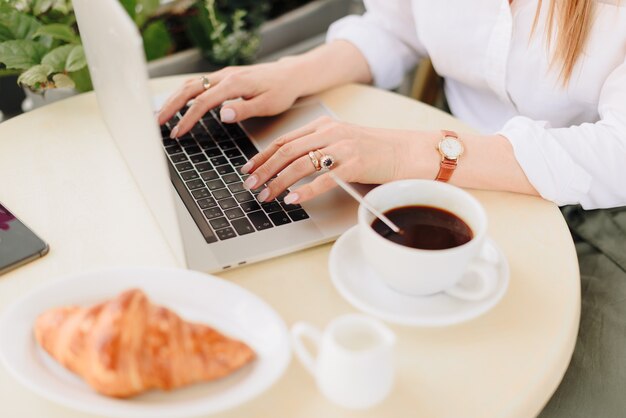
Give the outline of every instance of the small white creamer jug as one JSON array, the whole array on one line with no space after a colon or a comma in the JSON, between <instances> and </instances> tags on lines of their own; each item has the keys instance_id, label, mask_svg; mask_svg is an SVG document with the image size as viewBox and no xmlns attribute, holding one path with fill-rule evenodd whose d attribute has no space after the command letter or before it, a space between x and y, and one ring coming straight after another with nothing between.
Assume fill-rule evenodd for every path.
<instances>
[{"instance_id":1,"label":"small white creamer jug","mask_svg":"<svg viewBox=\"0 0 626 418\"><path fill-rule=\"evenodd\" d=\"M363 409L371 407L381 402L388 396L392 389L395 375L394 364L394 349L396 337L392 331L381 322L364 315L351 314L342 316L334 320L328 325L323 333L307 323L296 323L291 330L293 347L297 356L308 371L312 373L319 389L328 399L341 406L354 409ZM303 337L312 341L317 349L317 357L312 356L303 343Z\"/></svg>"}]
</instances>

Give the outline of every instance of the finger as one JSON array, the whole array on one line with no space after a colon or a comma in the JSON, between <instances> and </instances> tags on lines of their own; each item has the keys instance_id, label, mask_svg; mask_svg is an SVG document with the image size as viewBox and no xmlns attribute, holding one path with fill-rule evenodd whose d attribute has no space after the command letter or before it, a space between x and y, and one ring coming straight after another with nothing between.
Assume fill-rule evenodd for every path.
<instances>
[{"instance_id":1,"label":"finger","mask_svg":"<svg viewBox=\"0 0 626 418\"><path fill-rule=\"evenodd\" d=\"M259 195L259 200L262 202L270 201L276 198L281 193L289 187L303 178L312 174L316 171L307 154L297 159L290 164L273 180L266 187Z\"/></svg>"},{"instance_id":2,"label":"finger","mask_svg":"<svg viewBox=\"0 0 626 418\"><path fill-rule=\"evenodd\" d=\"M252 117L256 117L271 116L275 114L274 107L269 104L269 100L266 93L248 100L242 100L226 103L222 108L220 115L222 122L227 123L234 123L246 120Z\"/></svg>"},{"instance_id":3,"label":"finger","mask_svg":"<svg viewBox=\"0 0 626 418\"><path fill-rule=\"evenodd\" d=\"M233 75L228 78L223 80L216 86L209 89L197 96L190 108L179 122L176 129L172 132L175 136L179 137L185 134L210 110L223 103L224 101L249 95L254 88L249 82L247 78L236 77L236 82Z\"/></svg>"},{"instance_id":4,"label":"finger","mask_svg":"<svg viewBox=\"0 0 626 418\"><path fill-rule=\"evenodd\" d=\"M259 166L250 177L249 176L244 185L249 188L257 188L259 187L300 157L305 156L309 162L309 166L314 167L308 155L309 152L328 145L331 139L319 133L313 133L282 145L263 165Z\"/></svg>"},{"instance_id":5,"label":"finger","mask_svg":"<svg viewBox=\"0 0 626 418\"><path fill-rule=\"evenodd\" d=\"M327 172L317 177L311 182L298 188L287 195L283 201L287 204L296 204L308 201L336 187L337 185L328 172ZM352 170L348 164L345 164L332 169L335 174L346 181L350 181Z\"/></svg>"},{"instance_id":6,"label":"finger","mask_svg":"<svg viewBox=\"0 0 626 418\"><path fill-rule=\"evenodd\" d=\"M186 80L178 90L167 99L158 114L158 122L162 125L173 117L176 113L192 99L205 91L201 77L195 77ZM236 67L227 67L206 76L210 81L213 87L217 85L224 78L236 70Z\"/></svg>"},{"instance_id":7,"label":"finger","mask_svg":"<svg viewBox=\"0 0 626 418\"><path fill-rule=\"evenodd\" d=\"M273 141L270 145L250 159L241 169L242 173L247 174L255 171L255 168L260 167L283 146L295 140L312 134L320 127L332 121L332 119L328 117L322 117L304 126L279 137Z\"/></svg>"}]
</instances>

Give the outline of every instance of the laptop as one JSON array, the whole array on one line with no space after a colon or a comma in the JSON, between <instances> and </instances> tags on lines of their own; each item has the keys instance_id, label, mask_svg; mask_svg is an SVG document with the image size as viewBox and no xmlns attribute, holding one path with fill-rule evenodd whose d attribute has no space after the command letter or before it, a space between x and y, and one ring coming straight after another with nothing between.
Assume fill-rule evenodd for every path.
<instances>
[{"instance_id":1,"label":"laptop","mask_svg":"<svg viewBox=\"0 0 626 418\"><path fill-rule=\"evenodd\" d=\"M142 39L135 25L117 0L73 0L75 12L101 113L110 133L154 218L180 264L199 271L218 272L300 250L333 240L356 223L357 204L337 189L302 205L286 205L283 201L286 192L273 202L259 203L256 193L243 189L244 176L238 170L248 159L280 135L302 126L330 112L320 101L302 101L283 114L272 118L254 119L241 124L222 124L217 116L220 109L211 110L188 134L176 141L169 139L169 131L176 122L176 117L160 128L154 114ZM300 183L312 181L309 177Z\"/></svg>"}]
</instances>

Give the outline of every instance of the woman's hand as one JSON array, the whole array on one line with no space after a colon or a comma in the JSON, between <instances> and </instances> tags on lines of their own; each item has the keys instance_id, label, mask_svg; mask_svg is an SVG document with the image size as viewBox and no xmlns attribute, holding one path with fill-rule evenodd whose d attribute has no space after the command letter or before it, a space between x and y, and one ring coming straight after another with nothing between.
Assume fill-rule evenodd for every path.
<instances>
[{"instance_id":1,"label":"woman's hand","mask_svg":"<svg viewBox=\"0 0 626 418\"><path fill-rule=\"evenodd\" d=\"M202 80L198 77L187 80L176 93L170 97L159 112L158 117L159 124L163 124L188 102L193 99L193 104L171 133L173 138L182 136L190 130L204 115L208 111L228 100L243 98L223 105L220 116L223 122L230 123L237 122L254 116L271 116L287 110L302 93L301 88L303 84L298 75L294 60L287 59L272 63L238 67L228 67L208 75L211 86L208 90L204 88Z\"/></svg>"},{"instance_id":2,"label":"woman's hand","mask_svg":"<svg viewBox=\"0 0 626 418\"><path fill-rule=\"evenodd\" d=\"M158 117L159 124L163 124L188 102L194 98L194 103L172 132L172 137L179 137L187 133L206 112L229 100L242 99L225 104L221 112L222 122L232 123L258 116L271 116L287 110L299 97L314 94L338 85L354 82L369 83L372 77L366 60L357 48L349 42L340 40L322 46L298 56L284 58L276 62L242 67L229 67L208 75L211 87L206 90L200 77L187 80L176 93L171 96L160 111Z\"/></svg>"},{"instance_id":3,"label":"woman's hand","mask_svg":"<svg viewBox=\"0 0 626 418\"><path fill-rule=\"evenodd\" d=\"M435 148L439 134L433 133L368 128L336 121L328 117L323 117L297 130L276 139L271 145L251 159L242 169L243 173L250 175L243 184L249 189L258 189L269 183L259 195L259 201L270 201L299 180L316 172L315 166L309 156L309 152L318 150L317 155L318 160L322 155L331 155L334 159L333 172L345 181L367 184L380 184L404 178L417 178L433 171L432 175L434 179L439 158ZM323 173L310 183L299 188L284 198L286 204L295 204L309 200L337 186L328 173ZM276 178L270 181L277 174Z\"/></svg>"}]
</instances>

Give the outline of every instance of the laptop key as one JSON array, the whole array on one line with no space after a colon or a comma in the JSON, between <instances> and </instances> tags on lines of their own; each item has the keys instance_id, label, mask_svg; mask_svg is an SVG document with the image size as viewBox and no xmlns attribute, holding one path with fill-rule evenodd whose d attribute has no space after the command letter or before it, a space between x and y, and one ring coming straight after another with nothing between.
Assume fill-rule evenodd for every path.
<instances>
[{"instance_id":1,"label":"laptop key","mask_svg":"<svg viewBox=\"0 0 626 418\"><path fill-rule=\"evenodd\" d=\"M225 184L219 179L215 179L217 180L208 181L206 184L210 191L211 190L212 191L226 187L225 186Z\"/></svg>"},{"instance_id":2,"label":"laptop key","mask_svg":"<svg viewBox=\"0 0 626 418\"><path fill-rule=\"evenodd\" d=\"M207 161L207 157L203 154L196 154L191 156L190 155L190 160L195 164Z\"/></svg>"},{"instance_id":3,"label":"laptop key","mask_svg":"<svg viewBox=\"0 0 626 418\"><path fill-rule=\"evenodd\" d=\"M238 219L236 218L244 217L245 215L243 211L240 208L236 207L237 208L230 209L225 211L224 213L229 220Z\"/></svg>"},{"instance_id":4,"label":"laptop key","mask_svg":"<svg viewBox=\"0 0 626 418\"><path fill-rule=\"evenodd\" d=\"M215 166L223 165L228 163L228 162L225 157L222 156L220 152L220 156L211 158L211 163Z\"/></svg>"},{"instance_id":5,"label":"laptop key","mask_svg":"<svg viewBox=\"0 0 626 418\"><path fill-rule=\"evenodd\" d=\"M197 202L200 208L203 209L207 209L209 208L217 205L217 202L212 198L211 197L204 199L200 200Z\"/></svg>"},{"instance_id":6,"label":"laptop key","mask_svg":"<svg viewBox=\"0 0 626 418\"><path fill-rule=\"evenodd\" d=\"M233 159L234 158L239 157L242 155L240 151L236 148L232 149L228 149L224 151L224 153L229 159Z\"/></svg>"},{"instance_id":7,"label":"laptop key","mask_svg":"<svg viewBox=\"0 0 626 418\"><path fill-rule=\"evenodd\" d=\"M237 202L241 203L249 201L254 200L254 197L248 192L244 192L236 194L234 196L237 201Z\"/></svg>"},{"instance_id":8,"label":"laptop key","mask_svg":"<svg viewBox=\"0 0 626 418\"><path fill-rule=\"evenodd\" d=\"M207 219L212 219L223 216L221 209L217 207L215 207L208 209L203 211L203 212Z\"/></svg>"},{"instance_id":9,"label":"laptop key","mask_svg":"<svg viewBox=\"0 0 626 418\"><path fill-rule=\"evenodd\" d=\"M279 203L275 201L271 201L273 202L264 203L261 205L264 211L267 213L277 212L282 210L282 209Z\"/></svg>"},{"instance_id":10,"label":"laptop key","mask_svg":"<svg viewBox=\"0 0 626 418\"><path fill-rule=\"evenodd\" d=\"M295 210L287 212L289 216L293 221L297 221L304 220L309 218L308 214L302 209L297 209L299 210Z\"/></svg>"},{"instance_id":11,"label":"laptop key","mask_svg":"<svg viewBox=\"0 0 626 418\"><path fill-rule=\"evenodd\" d=\"M242 128L237 124L235 123L233 124L224 124L224 127L229 134L234 138L245 137L246 135Z\"/></svg>"},{"instance_id":12,"label":"laptop key","mask_svg":"<svg viewBox=\"0 0 626 418\"><path fill-rule=\"evenodd\" d=\"M220 149L218 148L210 148L205 150L206 155L210 158L220 157L223 155Z\"/></svg>"},{"instance_id":13,"label":"laptop key","mask_svg":"<svg viewBox=\"0 0 626 418\"><path fill-rule=\"evenodd\" d=\"M207 182L212 180L219 179L219 176L216 171L212 170L210 171L202 172L200 175L203 180L207 181Z\"/></svg>"},{"instance_id":14,"label":"laptop key","mask_svg":"<svg viewBox=\"0 0 626 418\"><path fill-rule=\"evenodd\" d=\"M214 230L216 230L224 228L231 226L230 225L228 221L225 217L219 217L221 218L216 218L209 221L209 223Z\"/></svg>"},{"instance_id":15,"label":"laptop key","mask_svg":"<svg viewBox=\"0 0 626 418\"><path fill-rule=\"evenodd\" d=\"M162 139L164 147L177 146L178 144L178 142L177 141L172 139L168 137Z\"/></svg>"},{"instance_id":16,"label":"laptop key","mask_svg":"<svg viewBox=\"0 0 626 418\"><path fill-rule=\"evenodd\" d=\"M198 173L194 170L189 170L191 171L186 171L181 173L181 177L184 181L195 180L193 179L198 179L199 177Z\"/></svg>"},{"instance_id":17,"label":"laptop key","mask_svg":"<svg viewBox=\"0 0 626 418\"><path fill-rule=\"evenodd\" d=\"M299 209L303 208L302 207L302 206L298 204L285 204L284 201L280 201L280 205L282 206L285 211L289 211Z\"/></svg>"},{"instance_id":18,"label":"laptop key","mask_svg":"<svg viewBox=\"0 0 626 418\"><path fill-rule=\"evenodd\" d=\"M258 153L257 149L254 145L249 139L244 137L245 138L240 138L235 141L246 157L249 159L251 158Z\"/></svg>"},{"instance_id":19,"label":"laptop key","mask_svg":"<svg viewBox=\"0 0 626 418\"><path fill-rule=\"evenodd\" d=\"M225 199L219 200L218 203L221 208L225 210L231 209L238 206L236 201L232 198L227 198Z\"/></svg>"},{"instance_id":20,"label":"laptop key","mask_svg":"<svg viewBox=\"0 0 626 418\"><path fill-rule=\"evenodd\" d=\"M201 173L212 169L212 165L208 162L202 162L204 163L197 164L195 168L196 168L197 171Z\"/></svg>"},{"instance_id":21,"label":"laptop key","mask_svg":"<svg viewBox=\"0 0 626 418\"><path fill-rule=\"evenodd\" d=\"M194 180L186 182L186 185L189 190L193 190L198 189L204 187L204 183L202 180L198 179L197 179L195 180Z\"/></svg>"},{"instance_id":22,"label":"laptop key","mask_svg":"<svg viewBox=\"0 0 626 418\"><path fill-rule=\"evenodd\" d=\"M289 217L285 212L281 211L279 212L275 212L268 215L274 224L274 225L278 226L286 224L291 223L291 219Z\"/></svg>"},{"instance_id":23,"label":"laptop key","mask_svg":"<svg viewBox=\"0 0 626 418\"><path fill-rule=\"evenodd\" d=\"M236 237L237 235L233 229L229 227L219 230L217 230L216 233L219 239L221 240L225 240Z\"/></svg>"},{"instance_id":24,"label":"laptop key","mask_svg":"<svg viewBox=\"0 0 626 418\"><path fill-rule=\"evenodd\" d=\"M244 187L242 182L236 182L238 183L228 184L228 186L229 190L234 194L246 191L246 190ZM225 182L226 177L226 175L224 178ZM234 174L230 174L229 176L232 175ZM237 180L239 180L238 177Z\"/></svg>"},{"instance_id":25,"label":"laptop key","mask_svg":"<svg viewBox=\"0 0 626 418\"><path fill-rule=\"evenodd\" d=\"M240 204L240 206L246 213L256 211L261 209L260 205L254 200L244 202Z\"/></svg>"},{"instance_id":26,"label":"laptop key","mask_svg":"<svg viewBox=\"0 0 626 418\"><path fill-rule=\"evenodd\" d=\"M233 167L229 165L222 165L215 168L218 173L223 176L229 173L234 173L234 171L235 171Z\"/></svg>"},{"instance_id":27,"label":"laptop key","mask_svg":"<svg viewBox=\"0 0 626 418\"><path fill-rule=\"evenodd\" d=\"M180 154L171 155L170 158L171 160L174 164L183 162L188 160L187 156L183 153L178 153Z\"/></svg>"},{"instance_id":28,"label":"laptop key","mask_svg":"<svg viewBox=\"0 0 626 418\"><path fill-rule=\"evenodd\" d=\"M219 200L231 197L231 194L228 189L224 188L222 189L216 190L212 192L213 197L218 200Z\"/></svg>"},{"instance_id":29,"label":"laptop key","mask_svg":"<svg viewBox=\"0 0 626 418\"><path fill-rule=\"evenodd\" d=\"M182 148L178 145L174 145L166 148L166 152L170 155L180 153L182 152Z\"/></svg>"},{"instance_id":30,"label":"laptop key","mask_svg":"<svg viewBox=\"0 0 626 418\"><path fill-rule=\"evenodd\" d=\"M191 146L185 147L185 150L189 156L190 155L201 153L201 150L199 146L195 145Z\"/></svg>"},{"instance_id":31,"label":"laptop key","mask_svg":"<svg viewBox=\"0 0 626 418\"><path fill-rule=\"evenodd\" d=\"M224 151L228 150L235 149L237 148L236 144L231 140L225 140L218 143L219 148L220 148Z\"/></svg>"},{"instance_id":32,"label":"laptop key","mask_svg":"<svg viewBox=\"0 0 626 418\"><path fill-rule=\"evenodd\" d=\"M231 173L223 176L222 179L226 184L232 184L230 183L240 182L240 177L235 173Z\"/></svg>"},{"instance_id":33,"label":"laptop key","mask_svg":"<svg viewBox=\"0 0 626 418\"><path fill-rule=\"evenodd\" d=\"M179 172L181 172L193 169L193 165L191 163L187 162L183 162L183 163L176 164L176 170Z\"/></svg>"},{"instance_id":34,"label":"laptop key","mask_svg":"<svg viewBox=\"0 0 626 418\"><path fill-rule=\"evenodd\" d=\"M197 145L195 139L194 140L192 136L186 135L180 138L179 137L178 144L179 142L180 146L185 147L195 146Z\"/></svg>"},{"instance_id":35,"label":"laptop key","mask_svg":"<svg viewBox=\"0 0 626 418\"><path fill-rule=\"evenodd\" d=\"M236 167L240 167L244 165L247 161L248 160L244 157L235 157L230 160L231 164Z\"/></svg>"},{"instance_id":36,"label":"laptop key","mask_svg":"<svg viewBox=\"0 0 626 418\"><path fill-rule=\"evenodd\" d=\"M205 198L210 197L210 193L207 188L203 188L201 189L197 189L192 191L192 194L193 196L196 200Z\"/></svg>"},{"instance_id":37,"label":"laptop key","mask_svg":"<svg viewBox=\"0 0 626 418\"><path fill-rule=\"evenodd\" d=\"M243 235L255 232L255 229L247 218L240 218L231 221L231 225L236 231L239 235Z\"/></svg>"},{"instance_id":38,"label":"laptop key","mask_svg":"<svg viewBox=\"0 0 626 418\"><path fill-rule=\"evenodd\" d=\"M267 216L261 211L257 211L248 214L248 217L257 230L263 230L268 229L273 227L273 225Z\"/></svg>"}]
</instances>

